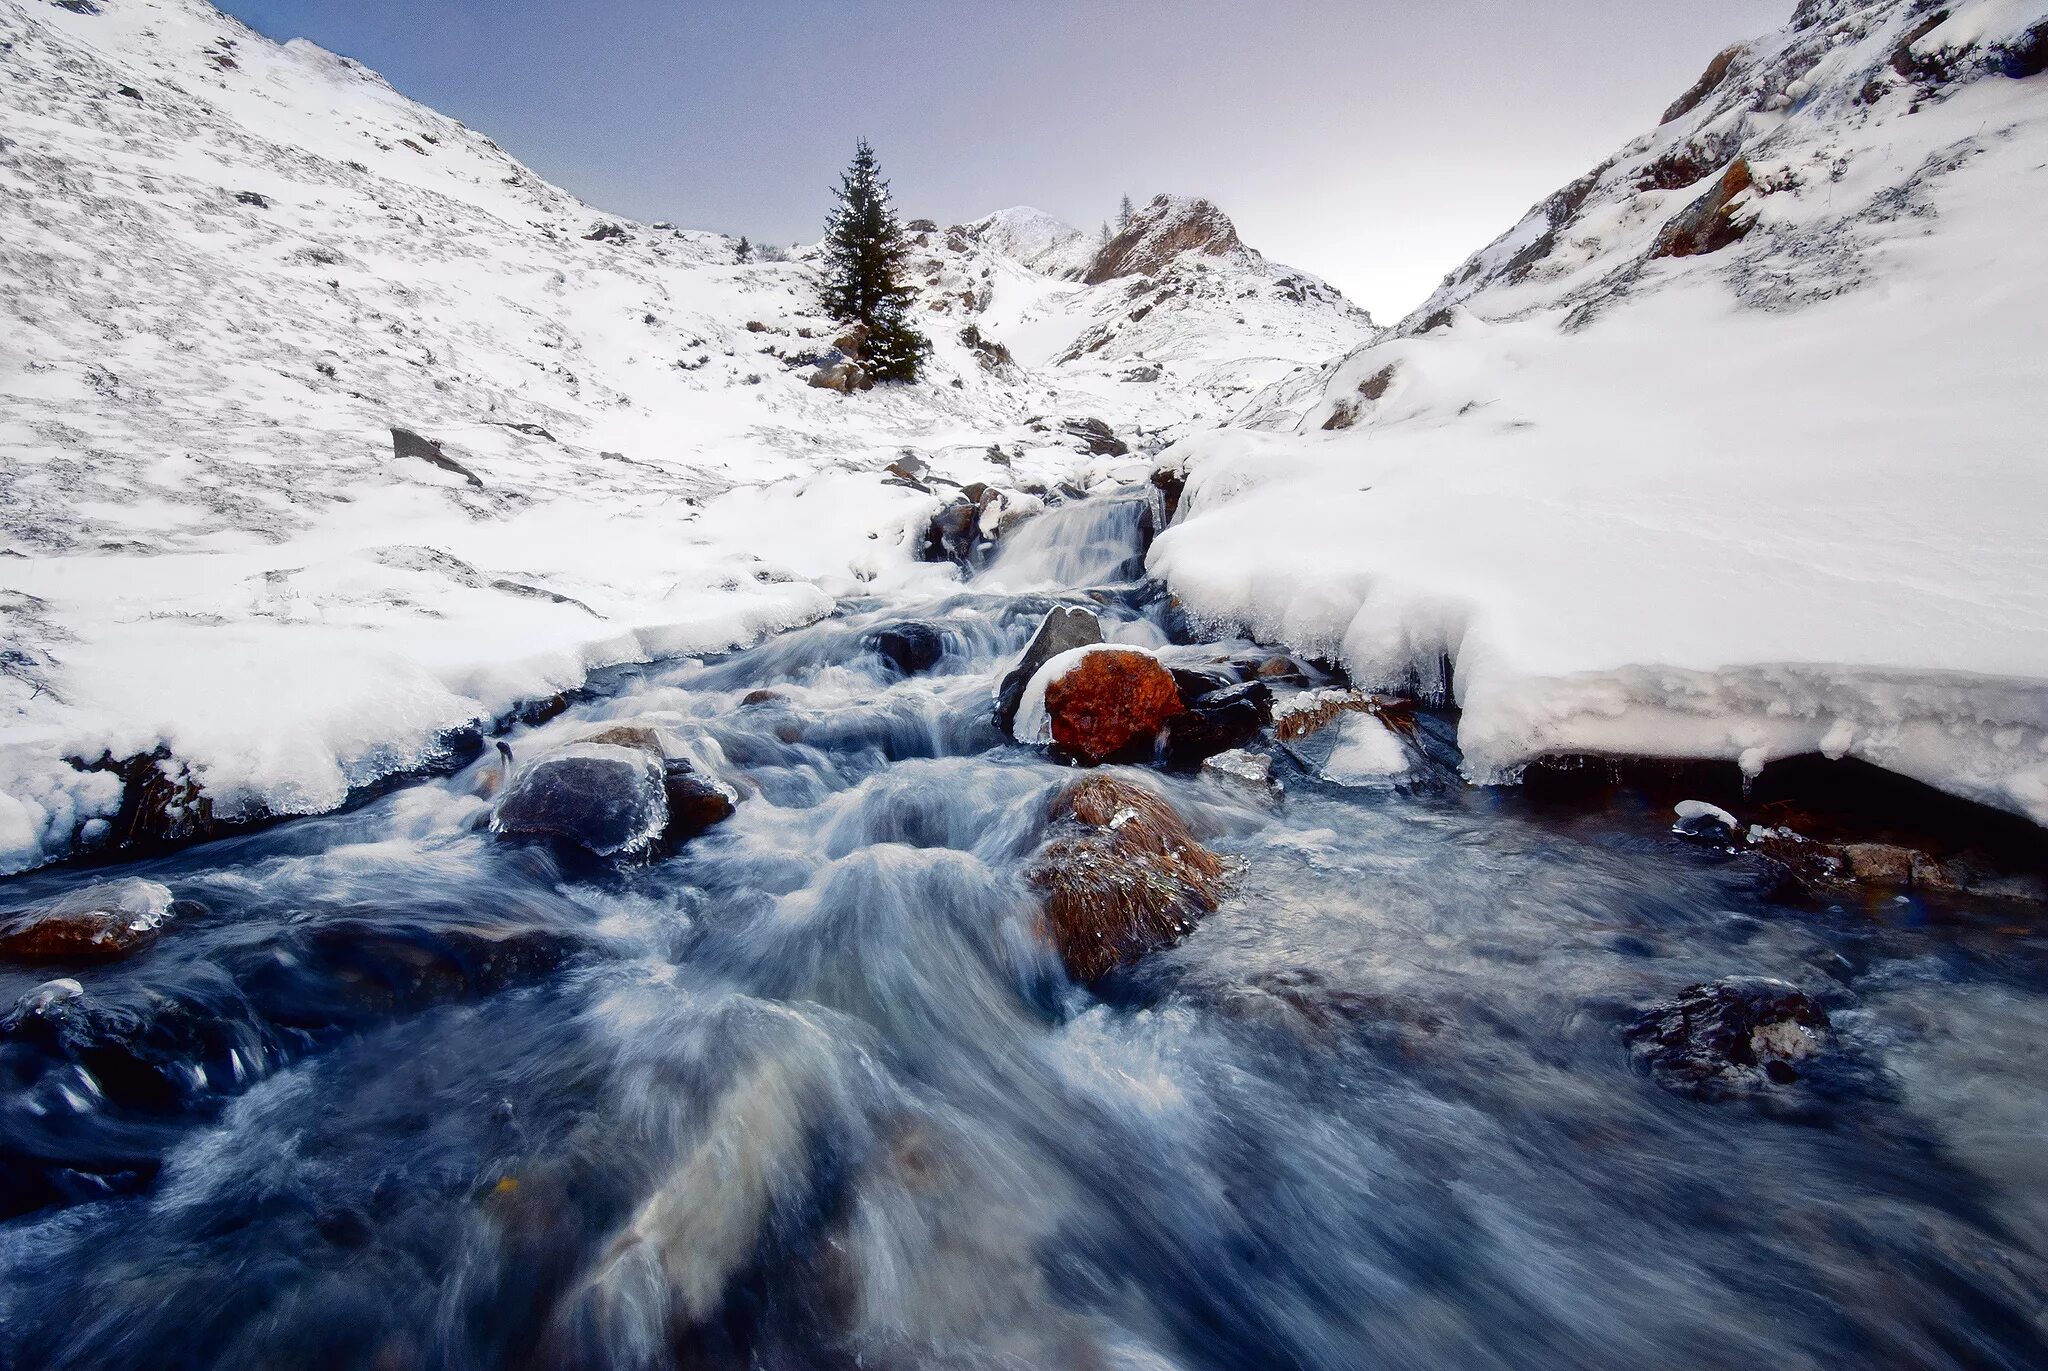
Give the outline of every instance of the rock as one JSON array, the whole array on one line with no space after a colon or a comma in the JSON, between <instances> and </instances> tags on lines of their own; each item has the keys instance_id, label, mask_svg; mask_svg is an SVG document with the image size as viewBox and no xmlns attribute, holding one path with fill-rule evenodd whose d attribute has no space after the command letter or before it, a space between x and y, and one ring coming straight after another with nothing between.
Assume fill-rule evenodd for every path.
<instances>
[{"instance_id":1,"label":"rock","mask_svg":"<svg viewBox=\"0 0 2048 1371\"><path fill-rule=\"evenodd\" d=\"M107 771L122 779L121 803L103 838L93 845L101 850L134 853L158 852L224 836L238 826L215 815L213 804L185 765L160 746L156 751L117 760L108 754L95 762L72 761L79 771Z\"/></svg>"},{"instance_id":2,"label":"rock","mask_svg":"<svg viewBox=\"0 0 2048 1371\"><path fill-rule=\"evenodd\" d=\"M1272 690L1262 682L1253 681L1212 690L1195 697L1182 699L1187 711L1167 723L1166 756L1169 766L1192 768L1218 753L1240 749L1261 735L1272 718Z\"/></svg>"},{"instance_id":3,"label":"rock","mask_svg":"<svg viewBox=\"0 0 2048 1371\"><path fill-rule=\"evenodd\" d=\"M870 632L863 640L864 646L888 660L906 677L934 667L944 656L944 639L938 630L926 624L910 622Z\"/></svg>"},{"instance_id":4,"label":"rock","mask_svg":"<svg viewBox=\"0 0 2048 1371\"><path fill-rule=\"evenodd\" d=\"M756 688L743 697L739 703L740 708L750 708L785 702L785 697L780 693L770 688Z\"/></svg>"},{"instance_id":5,"label":"rock","mask_svg":"<svg viewBox=\"0 0 2048 1371\"><path fill-rule=\"evenodd\" d=\"M758 320L750 320L746 322L745 327L748 332L758 334L770 331L768 323Z\"/></svg>"},{"instance_id":6,"label":"rock","mask_svg":"<svg viewBox=\"0 0 2048 1371\"><path fill-rule=\"evenodd\" d=\"M1745 237L1754 223L1753 217L1741 213L1743 205L1737 202L1752 186L1751 171L1745 159L1736 158L1713 187L1667 224L1651 249L1650 259L1711 254Z\"/></svg>"},{"instance_id":7,"label":"rock","mask_svg":"<svg viewBox=\"0 0 2048 1371\"><path fill-rule=\"evenodd\" d=\"M1124 228L1100 249L1082 277L1087 286L1128 276L1155 275L1183 255L1224 256L1242 246L1232 223L1220 209L1207 200L1159 195L1140 211Z\"/></svg>"},{"instance_id":8,"label":"rock","mask_svg":"<svg viewBox=\"0 0 2048 1371\"><path fill-rule=\"evenodd\" d=\"M658 757L666 756L666 751L658 730L648 724L614 723L600 728L579 738L578 742L630 748L650 753Z\"/></svg>"},{"instance_id":9,"label":"rock","mask_svg":"<svg viewBox=\"0 0 2048 1371\"><path fill-rule=\"evenodd\" d=\"M144 103L144 97L141 91L134 87L125 84L119 86L117 92L120 96Z\"/></svg>"},{"instance_id":10,"label":"rock","mask_svg":"<svg viewBox=\"0 0 2048 1371\"><path fill-rule=\"evenodd\" d=\"M628 235L623 226L616 223L605 222L597 224L590 232L583 235L585 241L614 243L627 241Z\"/></svg>"},{"instance_id":11,"label":"rock","mask_svg":"<svg viewBox=\"0 0 2048 1371\"><path fill-rule=\"evenodd\" d=\"M984 370L1000 373L1014 365L1014 357L1005 345L982 334L977 324L969 323L960 330L959 337L961 342L974 352L977 360Z\"/></svg>"},{"instance_id":12,"label":"rock","mask_svg":"<svg viewBox=\"0 0 2048 1371\"><path fill-rule=\"evenodd\" d=\"M237 203L253 207L268 209L271 205L271 201L261 193L245 190L237 193L235 197Z\"/></svg>"},{"instance_id":13,"label":"rock","mask_svg":"<svg viewBox=\"0 0 2048 1371\"><path fill-rule=\"evenodd\" d=\"M846 394L873 389L874 382L871 374L858 362L847 358L835 361L828 361L818 366L809 377L808 383L811 387L833 390Z\"/></svg>"},{"instance_id":14,"label":"rock","mask_svg":"<svg viewBox=\"0 0 2048 1371\"><path fill-rule=\"evenodd\" d=\"M1264 754L1241 749L1235 749L1214 754L1204 759L1200 769L1202 775L1244 787L1262 795L1270 795L1280 788L1274 779L1271 758Z\"/></svg>"},{"instance_id":15,"label":"rock","mask_svg":"<svg viewBox=\"0 0 2048 1371\"><path fill-rule=\"evenodd\" d=\"M1093 613L1077 607L1054 607L1041 621L1017 666L1004 677L998 691L994 720L999 730L1014 740L1014 722L1026 687L1041 668L1053 658L1069 651L1098 644L1103 641L1099 622Z\"/></svg>"},{"instance_id":16,"label":"rock","mask_svg":"<svg viewBox=\"0 0 2048 1371\"><path fill-rule=\"evenodd\" d=\"M886 472L890 475L921 486L926 482L930 474L928 464L914 454L906 451L888 465Z\"/></svg>"},{"instance_id":17,"label":"rock","mask_svg":"<svg viewBox=\"0 0 2048 1371\"><path fill-rule=\"evenodd\" d=\"M731 817L737 810L737 797L730 788L701 775L686 758L670 758L663 765L663 783L669 818L662 834L663 848L673 848Z\"/></svg>"},{"instance_id":18,"label":"rock","mask_svg":"<svg viewBox=\"0 0 2048 1371\"><path fill-rule=\"evenodd\" d=\"M980 507L977 501L962 494L932 515L920 553L921 560L932 562L949 561L964 567L972 564L978 541Z\"/></svg>"},{"instance_id":19,"label":"rock","mask_svg":"<svg viewBox=\"0 0 2048 1371\"><path fill-rule=\"evenodd\" d=\"M1149 758L1162 726L1185 710L1171 673L1151 654L1141 649L1103 646L1053 659L1041 672L1044 714L1049 723L1051 742L1057 750L1091 765L1140 751ZM1030 709L1032 686L1027 686L1019 717Z\"/></svg>"},{"instance_id":20,"label":"rock","mask_svg":"<svg viewBox=\"0 0 2048 1371\"><path fill-rule=\"evenodd\" d=\"M833 339L832 347L850 359L860 359L864 354L864 349L870 335L867 325L856 323Z\"/></svg>"},{"instance_id":21,"label":"rock","mask_svg":"<svg viewBox=\"0 0 2048 1371\"><path fill-rule=\"evenodd\" d=\"M36 905L0 915L0 957L18 960L108 961L123 958L153 942L172 913L174 900L170 888L152 881L128 878L75 890Z\"/></svg>"},{"instance_id":22,"label":"rock","mask_svg":"<svg viewBox=\"0 0 2048 1371\"><path fill-rule=\"evenodd\" d=\"M473 487L481 489L483 484L479 477L459 462L445 455L441 443L424 437L410 430L393 427L391 433L395 456L400 459L412 458L425 461L439 468L461 476Z\"/></svg>"},{"instance_id":23,"label":"rock","mask_svg":"<svg viewBox=\"0 0 2048 1371\"><path fill-rule=\"evenodd\" d=\"M493 814L492 831L507 837L560 839L575 843L600 856L629 855L647 850L669 821L663 761L643 749L610 743L580 742L564 746L526 765L514 778Z\"/></svg>"},{"instance_id":24,"label":"rock","mask_svg":"<svg viewBox=\"0 0 2048 1371\"><path fill-rule=\"evenodd\" d=\"M1123 456L1129 453L1129 446L1117 438L1107 423L1097 418L1074 418L1061 421L1060 430L1081 440L1081 449L1085 454L1101 456Z\"/></svg>"},{"instance_id":25,"label":"rock","mask_svg":"<svg viewBox=\"0 0 2048 1371\"><path fill-rule=\"evenodd\" d=\"M1689 986L1674 999L1651 1008L1624 1031L1624 1042L1664 1088L1704 1098L1716 1098L1797 1080L1800 1066L1828 1045L1830 1022L1821 1004L1786 981L1751 976Z\"/></svg>"},{"instance_id":26,"label":"rock","mask_svg":"<svg viewBox=\"0 0 2048 1371\"><path fill-rule=\"evenodd\" d=\"M1660 124L1669 124L1697 107L1725 81L1735 63L1746 51L1746 45L1738 43L1722 51L1710 63L1699 79L1663 113Z\"/></svg>"},{"instance_id":27,"label":"rock","mask_svg":"<svg viewBox=\"0 0 2048 1371\"><path fill-rule=\"evenodd\" d=\"M1053 836L1034 858L1027 879L1044 897L1044 933L1075 980L1089 984L1146 954L1174 944L1219 903L1227 870L1224 861L1198 843L1179 815L1159 795L1128 780L1106 774L1090 776L1063 789L1052 803Z\"/></svg>"}]
</instances>

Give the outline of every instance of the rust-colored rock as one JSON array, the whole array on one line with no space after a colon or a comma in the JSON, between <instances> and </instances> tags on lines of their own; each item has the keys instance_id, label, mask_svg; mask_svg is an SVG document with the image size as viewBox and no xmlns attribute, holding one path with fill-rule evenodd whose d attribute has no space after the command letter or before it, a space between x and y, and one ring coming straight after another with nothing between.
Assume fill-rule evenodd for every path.
<instances>
[{"instance_id":1,"label":"rust-colored rock","mask_svg":"<svg viewBox=\"0 0 2048 1371\"><path fill-rule=\"evenodd\" d=\"M1754 220L1741 215L1735 201L1754 184L1747 161L1739 158L1732 162L1715 185L1665 226L1649 254L1652 259L1704 255L1720 250L1746 236Z\"/></svg>"},{"instance_id":2,"label":"rust-colored rock","mask_svg":"<svg viewBox=\"0 0 2048 1371\"><path fill-rule=\"evenodd\" d=\"M1128 225L1102 247L1084 275L1084 283L1092 285L1123 277L1158 274L1182 255L1225 256L1242 247L1233 223L1218 207L1206 200L1159 195L1133 218Z\"/></svg>"},{"instance_id":3,"label":"rust-colored rock","mask_svg":"<svg viewBox=\"0 0 2048 1371\"><path fill-rule=\"evenodd\" d=\"M1030 883L1044 895L1044 933L1075 980L1088 983L1184 937L1200 917L1216 910L1229 871L1224 860L1198 843L1178 813L1153 791L1113 775L1096 773L1066 788L1052 802L1053 838L1041 849L1029 872Z\"/></svg>"},{"instance_id":4,"label":"rust-colored rock","mask_svg":"<svg viewBox=\"0 0 2048 1371\"><path fill-rule=\"evenodd\" d=\"M168 888L152 881L130 878L76 890L50 901L0 917L0 958L29 961L110 961L126 956L154 942L172 911L173 897Z\"/></svg>"},{"instance_id":5,"label":"rust-colored rock","mask_svg":"<svg viewBox=\"0 0 2048 1371\"><path fill-rule=\"evenodd\" d=\"M1071 669L1047 686L1045 700L1054 746L1092 765L1154 740L1166 721L1184 711L1179 691L1171 673L1150 654L1136 649L1112 649L1090 652Z\"/></svg>"},{"instance_id":6,"label":"rust-colored rock","mask_svg":"<svg viewBox=\"0 0 2048 1371\"><path fill-rule=\"evenodd\" d=\"M1663 113L1660 124L1670 123L1695 109L1725 81L1737 60L1746 54L1746 44L1736 44L1722 51L1710 63L1699 79Z\"/></svg>"}]
</instances>

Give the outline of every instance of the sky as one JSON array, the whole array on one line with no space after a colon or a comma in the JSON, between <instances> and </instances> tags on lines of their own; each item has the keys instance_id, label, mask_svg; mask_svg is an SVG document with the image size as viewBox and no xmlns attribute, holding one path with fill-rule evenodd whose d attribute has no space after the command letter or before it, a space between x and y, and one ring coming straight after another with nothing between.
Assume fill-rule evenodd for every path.
<instances>
[{"instance_id":1,"label":"sky","mask_svg":"<svg viewBox=\"0 0 2048 1371\"><path fill-rule=\"evenodd\" d=\"M1782 24L1793 0L969 0L266 0L215 0L222 8L276 39L302 36L375 67L403 92L486 133L542 175L604 210L776 242L815 240L839 172L860 136L875 144L902 215L958 223L1010 205L1031 205L1086 228L1112 214L1123 193L1142 201L1161 191L1209 196L1234 218L1245 241L1276 259L1324 276L1387 322L1419 303L1443 276L1546 196L1651 124L1723 46Z\"/></svg>"}]
</instances>

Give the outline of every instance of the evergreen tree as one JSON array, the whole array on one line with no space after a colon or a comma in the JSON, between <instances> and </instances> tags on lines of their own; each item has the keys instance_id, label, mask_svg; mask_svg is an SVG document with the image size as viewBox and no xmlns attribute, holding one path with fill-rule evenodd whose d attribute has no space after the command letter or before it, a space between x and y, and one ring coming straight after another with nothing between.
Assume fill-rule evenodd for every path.
<instances>
[{"instance_id":1,"label":"evergreen tree","mask_svg":"<svg viewBox=\"0 0 2048 1371\"><path fill-rule=\"evenodd\" d=\"M1097 245L1099 249L1107 246L1112 238L1113 234L1109 223L1106 219L1100 224L1097 237Z\"/></svg>"},{"instance_id":2,"label":"evergreen tree","mask_svg":"<svg viewBox=\"0 0 2048 1371\"><path fill-rule=\"evenodd\" d=\"M743 235L738 242L736 249L736 258L738 262L743 263L749 262L753 255L753 247L747 237Z\"/></svg>"},{"instance_id":3,"label":"evergreen tree","mask_svg":"<svg viewBox=\"0 0 2048 1371\"><path fill-rule=\"evenodd\" d=\"M913 293L901 276L908 248L891 206L889 190L871 146L863 138L834 195L836 204L827 221L822 306L833 318L866 326L867 338L861 359L875 379L915 381L931 345L908 320L907 313Z\"/></svg>"},{"instance_id":4,"label":"evergreen tree","mask_svg":"<svg viewBox=\"0 0 2048 1371\"><path fill-rule=\"evenodd\" d=\"M1122 196L1118 213L1117 223L1119 231L1129 227L1135 215L1135 208L1131 198L1127 192Z\"/></svg>"}]
</instances>

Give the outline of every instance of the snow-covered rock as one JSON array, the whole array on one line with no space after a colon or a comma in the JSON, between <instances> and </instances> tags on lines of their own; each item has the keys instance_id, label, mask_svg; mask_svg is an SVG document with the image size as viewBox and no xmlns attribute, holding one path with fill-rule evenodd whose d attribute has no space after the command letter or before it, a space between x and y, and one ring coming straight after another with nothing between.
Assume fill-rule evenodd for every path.
<instances>
[{"instance_id":1,"label":"snow-covered rock","mask_svg":"<svg viewBox=\"0 0 2048 1371\"><path fill-rule=\"evenodd\" d=\"M1468 776L1501 781L1544 754L1597 753L1735 759L1752 773L1791 753L1852 756L2048 823L2048 543L2038 528L2048 495L2039 406L2048 389L2048 233L2048 78L2037 75L2048 16L2044 0L1961 0L1937 12L1905 0L1805 0L1790 25L1721 57L1659 126L1535 208L1395 329L1312 377L1299 374L1264 391L1230 430L1192 437L1167 455L1188 477L1180 518L1150 553L1189 613L1343 662L1363 688L1455 691ZM1690 223L1687 253L1674 254L1672 225Z\"/></svg>"}]
</instances>

